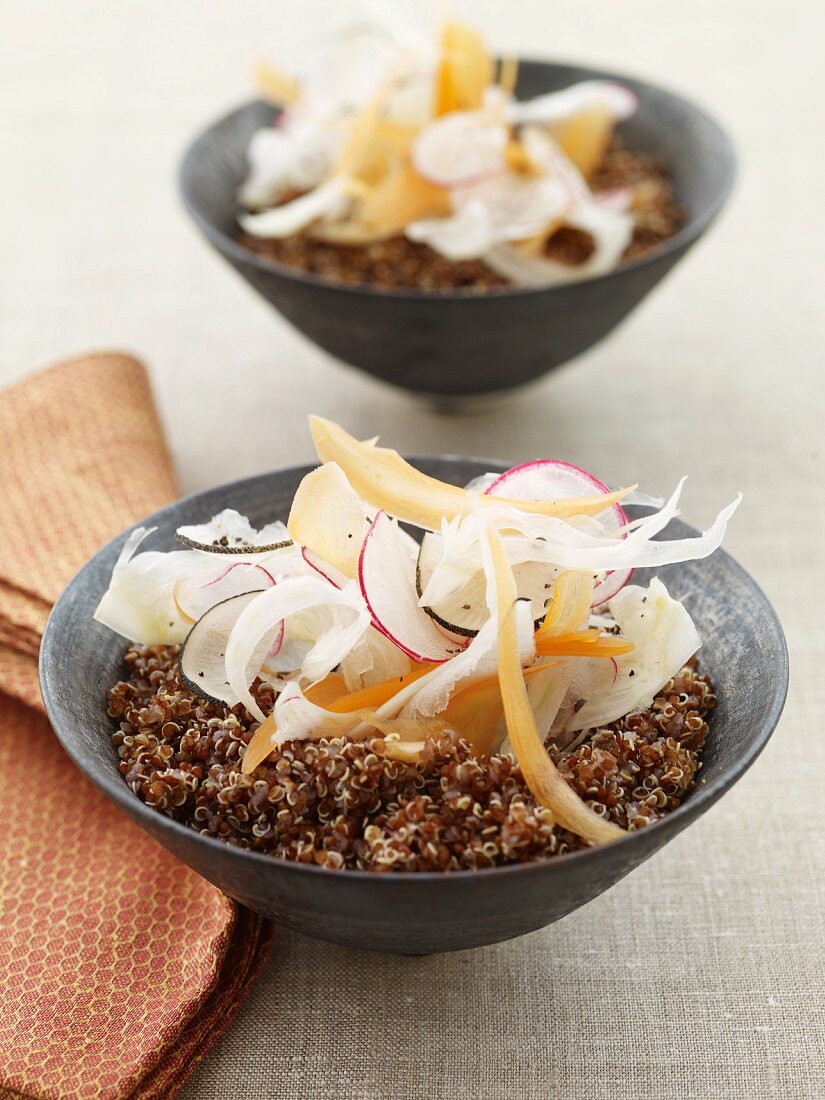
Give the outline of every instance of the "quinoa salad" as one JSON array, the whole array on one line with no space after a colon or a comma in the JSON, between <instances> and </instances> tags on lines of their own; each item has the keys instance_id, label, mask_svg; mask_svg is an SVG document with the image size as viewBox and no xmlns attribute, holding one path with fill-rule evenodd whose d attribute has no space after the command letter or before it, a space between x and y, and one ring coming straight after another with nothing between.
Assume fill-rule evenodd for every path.
<instances>
[{"instance_id":1,"label":"quinoa salad","mask_svg":"<svg viewBox=\"0 0 825 1100\"><path fill-rule=\"evenodd\" d=\"M258 69L258 89L279 111L274 123L255 132L248 147L248 172L238 192L240 242L264 258L334 282L440 291L552 285L599 275L646 254L675 234L685 220L664 162L623 146L615 127L635 114L638 99L627 86L606 80L587 80L523 101L515 96L519 62L509 57L496 63L476 29L455 21L427 31L403 25L393 8L371 4L369 17L310 43L288 73L268 63Z\"/></svg>"},{"instance_id":2,"label":"quinoa salad","mask_svg":"<svg viewBox=\"0 0 825 1100\"><path fill-rule=\"evenodd\" d=\"M666 502L633 487L612 491L593 475L566 462L546 458L480 477L461 489L428 476L374 441L360 442L331 421L311 417L309 422L321 464L300 482L286 524L277 518L257 528L232 508L177 531L180 550L143 549L152 532L138 527L128 538L94 618L127 639L123 676L107 695L120 772L145 805L205 834L279 858L339 871L458 871L547 859L582 848L612 842L676 809L695 783L716 697L696 658L702 640L684 604L655 576L646 585L632 583L631 572L706 557L718 547L740 498L728 505L701 536L671 540L658 537L678 511L683 480Z\"/></svg>"}]
</instances>

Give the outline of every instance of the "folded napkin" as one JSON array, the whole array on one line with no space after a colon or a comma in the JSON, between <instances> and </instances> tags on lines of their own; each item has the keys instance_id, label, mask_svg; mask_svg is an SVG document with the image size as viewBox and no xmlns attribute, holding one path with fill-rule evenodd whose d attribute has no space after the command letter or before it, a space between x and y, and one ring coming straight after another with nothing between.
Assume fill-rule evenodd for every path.
<instances>
[{"instance_id":1,"label":"folded napkin","mask_svg":"<svg viewBox=\"0 0 825 1100\"><path fill-rule=\"evenodd\" d=\"M0 800L0 1098L171 1098L240 1005L265 955L271 933L265 921L239 907L175 859L101 796L65 756L43 714L37 679L37 651L50 606L75 570L115 533L177 496L175 480L143 366L129 355L98 354L67 361L0 395Z\"/></svg>"}]
</instances>

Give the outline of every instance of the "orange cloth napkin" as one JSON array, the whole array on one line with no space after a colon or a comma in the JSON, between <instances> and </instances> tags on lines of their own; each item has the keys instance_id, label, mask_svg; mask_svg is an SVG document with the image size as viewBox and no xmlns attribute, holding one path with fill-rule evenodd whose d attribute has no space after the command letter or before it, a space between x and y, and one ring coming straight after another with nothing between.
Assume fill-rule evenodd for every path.
<instances>
[{"instance_id":1,"label":"orange cloth napkin","mask_svg":"<svg viewBox=\"0 0 825 1100\"><path fill-rule=\"evenodd\" d=\"M98 354L67 361L0 394L0 928L0 1098L171 1098L240 1005L265 956L271 933L266 921L239 907L165 851L100 795L65 756L43 714L35 666L39 641L51 605L75 570L112 535L178 495L173 471L142 364L123 354Z\"/></svg>"}]
</instances>

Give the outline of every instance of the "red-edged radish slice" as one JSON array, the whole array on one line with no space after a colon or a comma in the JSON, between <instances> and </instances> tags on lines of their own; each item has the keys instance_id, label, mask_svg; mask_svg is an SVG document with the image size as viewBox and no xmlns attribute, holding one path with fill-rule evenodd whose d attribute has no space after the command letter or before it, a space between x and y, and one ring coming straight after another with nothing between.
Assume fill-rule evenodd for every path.
<instances>
[{"instance_id":1,"label":"red-edged radish slice","mask_svg":"<svg viewBox=\"0 0 825 1100\"><path fill-rule=\"evenodd\" d=\"M610 496L611 490L592 474L568 462L552 459L542 459L521 464L499 475L483 492L488 495L513 499L543 501L561 500L602 493ZM624 526L631 521L619 503L613 503L598 517L610 533Z\"/></svg>"},{"instance_id":2,"label":"red-edged radish slice","mask_svg":"<svg viewBox=\"0 0 825 1100\"><path fill-rule=\"evenodd\" d=\"M426 475L409 464L394 450L375 446L373 442L360 442L332 421L311 415L309 423L316 449L322 461L336 461L344 471L350 483L363 499L377 508L382 508L395 518L429 530L441 530L443 520L471 514L473 510L473 495L462 489ZM504 502L527 513L562 517L598 514L610 503L626 495L633 486L615 494L611 501L605 502L601 494L584 499L547 502L509 500ZM482 503L498 506L487 497L481 497Z\"/></svg>"},{"instance_id":3,"label":"red-edged radish slice","mask_svg":"<svg viewBox=\"0 0 825 1100\"><path fill-rule=\"evenodd\" d=\"M497 174L504 170L508 131L506 126L493 120L484 112L455 111L431 122L421 130L412 145L411 156L413 167L425 180L444 188L466 187Z\"/></svg>"},{"instance_id":4,"label":"red-edged radish slice","mask_svg":"<svg viewBox=\"0 0 825 1100\"><path fill-rule=\"evenodd\" d=\"M179 654L179 668L181 680L191 692L211 702L232 706L238 702L238 698L228 682L225 664L226 644L232 629L240 615L264 589L258 589L236 595L214 605L200 617L191 630ZM258 647L258 653L262 662L274 643L283 638L283 623L277 623Z\"/></svg>"},{"instance_id":5,"label":"red-edged radish slice","mask_svg":"<svg viewBox=\"0 0 825 1100\"><path fill-rule=\"evenodd\" d=\"M345 586L349 578L333 565L326 561L313 551L305 546L301 548L301 556L308 566L339 590Z\"/></svg>"},{"instance_id":6,"label":"red-edged radish slice","mask_svg":"<svg viewBox=\"0 0 825 1100\"><path fill-rule=\"evenodd\" d=\"M543 500L565 499L600 492L606 494L612 492L600 480L588 472L572 464L559 460L546 459L521 464L500 475L485 491L486 495ZM597 606L612 598L629 581L633 569L610 571L593 590L592 606ZM612 534L624 528L630 521L627 514L620 504L615 503L599 516L607 534Z\"/></svg>"},{"instance_id":7,"label":"red-edged radish slice","mask_svg":"<svg viewBox=\"0 0 825 1100\"><path fill-rule=\"evenodd\" d=\"M606 574L602 581L595 585L591 607L598 607L610 600L629 582L633 573L632 569L614 570Z\"/></svg>"},{"instance_id":8,"label":"red-edged radish slice","mask_svg":"<svg viewBox=\"0 0 825 1100\"><path fill-rule=\"evenodd\" d=\"M446 635L418 603L416 584L416 559L410 552L397 526L384 511L378 511L363 543L359 563L359 584L376 628L392 640L395 645L415 661L440 663L448 660L464 648L467 642Z\"/></svg>"},{"instance_id":9,"label":"red-edged radish slice","mask_svg":"<svg viewBox=\"0 0 825 1100\"><path fill-rule=\"evenodd\" d=\"M262 564L251 562L235 562L221 571L218 575L206 581L201 577L185 577L176 583L174 594L175 603L179 612L194 623L212 607L235 596L254 591L259 591L276 583L274 574Z\"/></svg>"},{"instance_id":10,"label":"red-edged radish slice","mask_svg":"<svg viewBox=\"0 0 825 1100\"><path fill-rule=\"evenodd\" d=\"M176 534L179 541L194 549L211 554L248 556L263 553L270 553L289 546L292 541L285 525L281 521L276 521L258 530L252 527L248 519L233 509L226 509L212 518L208 523L179 527Z\"/></svg>"}]
</instances>

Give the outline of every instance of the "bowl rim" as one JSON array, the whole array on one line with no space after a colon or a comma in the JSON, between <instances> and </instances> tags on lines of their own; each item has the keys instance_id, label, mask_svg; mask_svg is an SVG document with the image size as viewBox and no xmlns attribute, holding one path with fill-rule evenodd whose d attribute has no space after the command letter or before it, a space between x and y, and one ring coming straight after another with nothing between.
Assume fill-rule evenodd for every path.
<instances>
[{"instance_id":1,"label":"bowl rim","mask_svg":"<svg viewBox=\"0 0 825 1100\"><path fill-rule=\"evenodd\" d=\"M629 851L631 845L645 847L652 830L676 834L732 787L756 760L776 728L785 705L789 682L789 657L786 639L775 609L759 585L728 552L720 548L713 554L725 557L729 570L760 600L774 634L774 658L780 686L766 711L759 717L757 733L729 769L707 783L700 779L680 806L646 828L629 832L609 845L596 845L543 860L445 872L427 871L395 871L385 874L353 869L340 870L286 860L241 848L204 834L147 806L127 785L114 766L106 782L86 770L83 748L60 729L61 705L48 673L53 651L59 645L58 622L68 598L103 554L115 550L135 527L162 522L173 508L196 503L208 493L220 492L228 495L242 486L278 475L304 475L313 465L279 468L185 495L134 524L107 542L76 572L52 608L43 634L38 664L41 692L47 716L59 743L82 774L122 810L153 834L159 832L196 845L205 843L207 852L253 862L249 865L274 874L322 875L327 881L368 882L388 891L403 884L445 882L463 883L481 876L494 878L515 874L561 873L573 861L600 860L607 849L620 853ZM499 460L446 454L407 456L409 462L431 461L477 463L489 470L507 470L509 466Z\"/></svg>"},{"instance_id":2,"label":"bowl rim","mask_svg":"<svg viewBox=\"0 0 825 1100\"><path fill-rule=\"evenodd\" d=\"M184 208L203 234L217 250L234 261L306 286L338 291L361 297L410 301L473 302L556 292L560 294L573 291L586 284L600 285L605 281L637 270L677 252L695 242L718 216L727 201L736 180L737 162L735 147L728 132L715 117L691 99L661 85L616 71L574 62L524 56L517 59L521 65L555 70L572 74L586 70L593 75L588 79L609 79L668 97L687 107L717 132L723 146L727 170L723 185L705 211L695 218L688 210L688 219L677 232L650 252L601 275L579 278L563 284L543 286L509 286L488 288L481 292L470 289L422 289L406 287L386 287L365 283L341 283L265 258L228 235L200 210L190 192L189 179L193 177L192 163L198 150L215 129L263 100L250 98L200 129L186 147L177 168L177 189Z\"/></svg>"}]
</instances>

